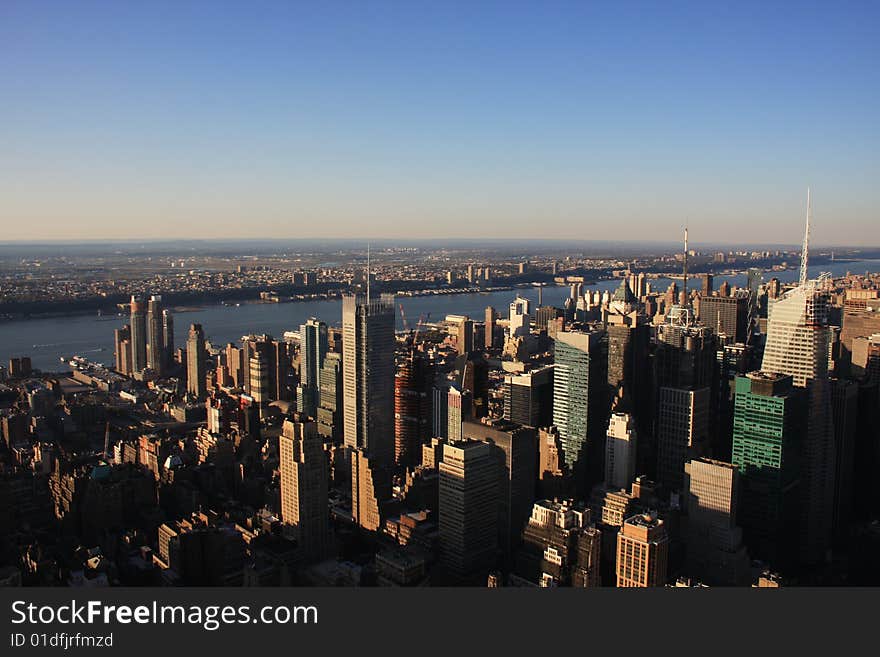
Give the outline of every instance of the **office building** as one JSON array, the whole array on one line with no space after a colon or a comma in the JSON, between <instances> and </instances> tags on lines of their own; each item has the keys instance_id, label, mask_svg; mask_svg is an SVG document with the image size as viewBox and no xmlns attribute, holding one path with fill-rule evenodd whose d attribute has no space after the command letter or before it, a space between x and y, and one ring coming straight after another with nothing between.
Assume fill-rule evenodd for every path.
<instances>
[{"instance_id":1,"label":"office building","mask_svg":"<svg viewBox=\"0 0 880 657\"><path fill-rule=\"evenodd\" d=\"M611 490L628 489L634 480L636 475L637 443L637 433L633 416L627 412L613 412L609 421L605 447L605 460L604 467L605 487Z\"/></svg>"},{"instance_id":2,"label":"office building","mask_svg":"<svg viewBox=\"0 0 880 657\"><path fill-rule=\"evenodd\" d=\"M746 584L750 576L750 561L744 545L742 531L735 522L740 489L739 472L733 464L700 457L685 464L685 498L684 503L687 513L686 547L687 551L687 574L706 584L733 586Z\"/></svg>"},{"instance_id":3,"label":"office building","mask_svg":"<svg viewBox=\"0 0 880 657\"><path fill-rule=\"evenodd\" d=\"M189 393L198 399L203 399L207 392L207 382L206 377L207 373L206 364L207 356L204 333L200 324L191 324L188 335L187 344L187 389Z\"/></svg>"},{"instance_id":4,"label":"office building","mask_svg":"<svg viewBox=\"0 0 880 657\"><path fill-rule=\"evenodd\" d=\"M518 337L527 337L530 333L531 327L530 300L518 296L510 305L509 314L508 335L513 338Z\"/></svg>"},{"instance_id":5,"label":"office building","mask_svg":"<svg viewBox=\"0 0 880 657\"><path fill-rule=\"evenodd\" d=\"M320 404L317 411L318 432L324 438L335 444L342 443L342 420L343 398L342 367L342 354L329 351L325 356L323 365L320 372L320 392L319 396Z\"/></svg>"},{"instance_id":6,"label":"office building","mask_svg":"<svg viewBox=\"0 0 880 657\"><path fill-rule=\"evenodd\" d=\"M355 524L369 531L379 531L384 524L386 506L392 495L390 470L373 459L362 449L358 448L351 451L352 518Z\"/></svg>"},{"instance_id":7,"label":"office building","mask_svg":"<svg viewBox=\"0 0 880 657\"><path fill-rule=\"evenodd\" d=\"M617 587L653 587L666 585L667 575L669 539L663 522L653 511L629 517L625 520L617 536L616 567Z\"/></svg>"},{"instance_id":8,"label":"office building","mask_svg":"<svg viewBox=\"0 0 880 657\"><path fill-rule=\"evenodd\" d=\"M456 384L450 384L448 388L444 388L447 392L444 408L447 419L447 427L444 436L452 443L462 440L462 424L471 414L471 403L472 397L470 391L466 390L461 390L460 386Z\"/></svg>"},{"instance_id":9,"label":"office building","mask_svg":"<svg viewBox=\"0 0 880 657\"><path fill-rule=\"evenodd\" d=\"M522 536L521 546L517 552L515 573L530 583L545 587L560 586L593 587L601 585L600 562L601 533L590 522L590 510L571 500L556 501L544 499L535 502Z\"/></svg>"},{"instance_id":10,"label":"office building","mask_svg":"<svg viewBox=\"0 0 880 657\"><path fill-rule=\"evenodd\" d=\"M828 556L832 536L836 461L830 384L828 378L829 351L831 336L828 320L828 294L824 288L825 279L806 280L805 260L800 284L769 304L767 336L762 364L763 371L783 373L792 376L794 385L807 388L809 404L806 439L802 445L803 457L801 476L801 534L799 546L802 562L815 564L824 561Z\"/></svg>"},{"instance_id":11,"label":"office building","mask_svg":"<svg viewBox=\"0 0 880 657\"><path fill-rule=\"evenodd\" d=\"M433 378L433 367L423 354L412 350L398 362L394 383L394 422L395 462L398 466L415 467L420 461L422 444L431 437L431 389Z\"/></svg>"},{"instance_id":12,"label":"office building","mask_svg":"<svg viewBox=\"0 0 880 657\"><path fill-rule=\"evenodd\" d=\"M485 349L490 350L496 347L498 343L496 332L496 322L498 318L497 310L490 306L485 309L484 343Z\"/></svg>"},{"instance_id":13,"label":"office building","mask_svg":"<svg viewBox=\"0 0 880 657\"><path fill-rule=\"evenodd\" d=\"M317 409L320 404L320 373L328 348L326 324L313 317L300 327L300 381L297 391L297 411L309 417L316 417Z\"/></svg>"},{"instance_id":14,"label":"office building","mask_svg":"<svg viewBox=\"0 0 880 657\"><path fill-rule=\"evenodd\" d=\"M498 533L498 545L504 558L511 557L527 520L535 494L538 447L536 430L504 422L487 423L468 421L462 425L462 436L464 441L481 441L492 445L499 464L497 489Z\"/></svg>"},{"instance_id":15,"label":"office building","mask_svg":"<svg viewBox=\"0 0 880 657\"><path fill-rule=\"evenodd\" d=\"M115 368L117 372L125 376L131 376L132 372L132 361L130 325L126 325L121 328L114 331L114 346Z\"/></svg>"},{"instance_id":16,"label":"office building","mask_svg":"<svg viewBox=\"0 0 880 657\"><path fill-rule=\"evenodd\" d=\"M344 442L347 447L365 449L376 464L390 467L394 460L394 380L395 320L393 295L383 294L379 299L358 295L350 295L343 298L343 334Z\"/></svg>"},{"instance_id":17,"label":"office building","mask_svg":"<svg viewBox=\"0 0 880 657\"><path fill-rule=\"evenodd\" d=\"M279 457L282 522L290 527L292 535L306 559L319 560L330 553L330 542L328 495L328 468L322 441L314 422L297 422L286 420L279 441Z\"/></svg>"},{"instance_id":18,"label":"office building","mask_svg":"<svg viewBox=\"0 0 880 657\"><path fill-rule=\"evenodd\" d=\"M566 465L575 477L581 493L586 493L589 478L600 479L604 456L604 441L602 435L607 427L607 406L606 370L608 359L606 351L605 332L599 329L586 332L560 331L554 342L553 423L558 430Z\"/></svg>"},{"instance_id":19,"label":"office building","mask_svg":"<svg viewBox=\"0 0 880 657\"><path fill-rule=\"evenodd\" d=\"M519 374L509 374L504 377L504 419L524 426L537 427L548 426L553 418L554 367L550 365Z\"/></svg>"},{"instance_id":20,"label":"office building","mask_svg":"<svg viewBox=\"0 0 880 657\"><path fill-rule=\"evenodd\" d=\"M759 371L737 378L736 383L732 462L741 471L742 491L738 522L743 528L751 556L776 564L797 562L796 548L798 541L802 452L806 414L806 402L804 390L793 386L793 376Z\"/></svg>"},{"instance_id":21,"label":"office building","mask_svg":"<svg viewBox=\"0 0 880 657\"><path fill-rule=\"evenodd\" d=\"M447 583L463 583L482 584L495 564L498 545L498 498L499 462L493 446L488 443L477 441L463 442L452 445L448 444L443 447L443 458L440 464L439 503L439 560Z\"/></svg>"},{"instance_id":22,"label":"office building","mask_svg":"<svg viewBox=\"0 0 880 657\"><path fill-rule=\"evenodd\" d=\"M152 295L149 300L147 306L146 326L147 334L147 367L160 376L163 372L167 360L165 351L166 347L164 332L162 297L158 295Z\"/></svg>"},{"instance_id":23,"label":"office building","mask_svg":"<svg viewBox=\"0 0 880 657\"><path fill-rule=\"evenodd\" d=\"M725 297L717 296L704 296L699 299L699 318L703 325L711 329L726 343L747 343L749 337L748 333L749 325L749 294L747 290L737 290L730 296Z\"/></svg>"},{"instance_id":24,"label":"office building","mask_svg":"<svg viewBox=\"0 0 880 657\"><path fill-rule=\"evenodd\" d=\"M130 334L132 357L132 373L141 373L147 366L147 334L145 310L142 298L136 295L132 295L130 305Z\"/></svg>"}]
</instances>

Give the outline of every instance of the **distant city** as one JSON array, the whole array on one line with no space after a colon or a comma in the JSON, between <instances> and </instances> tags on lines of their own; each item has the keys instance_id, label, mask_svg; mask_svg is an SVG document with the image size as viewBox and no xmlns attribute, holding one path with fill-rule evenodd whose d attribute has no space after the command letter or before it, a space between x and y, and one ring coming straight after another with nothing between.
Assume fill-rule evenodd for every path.
<instances>
[{"instance_id":1,"label":"distant city","mask_svg":"<svg viewBox=\"0 0 880 657\"><path fill-rule=\"evenodd\" d=\"M0 583L32 586L373 586L588 587L857 585L880 584L880 506L873 480L880 461L880 262L863 249L810 255L807 237L801 250L702 250L689 248L686 231L682 248L660 250L546 251L381 246L279 253L151 254L92 251L53 256L4 247L0 328L19 349L0 370ZM241 312L242 306L277 311L280 322L298 308L334 316L308 316L273 334L256 315L235 315L242 334L222 343L210 339L211 325L179 320L208 306ZM60 346L72 330L71 351L48 361L36 336L48 331Z\"/></svg>"}]
</instances>

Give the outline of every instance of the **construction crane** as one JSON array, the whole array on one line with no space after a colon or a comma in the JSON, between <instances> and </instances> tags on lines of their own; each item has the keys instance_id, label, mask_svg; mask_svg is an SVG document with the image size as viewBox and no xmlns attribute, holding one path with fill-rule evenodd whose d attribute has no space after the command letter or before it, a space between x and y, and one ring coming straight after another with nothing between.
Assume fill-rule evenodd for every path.
<instances>
[{"instance_id":1,"label":"construction crane","mask_svg":"<svg viewBox=\"0 0 880 657\"><path fill-rule=\"evenodd\" d=\"M417 343L418 337L421 330L423 326L430 317L430 311L426 314L421 314L417 323L413 340L413 347Z\"/></svg>"}]
</instances>

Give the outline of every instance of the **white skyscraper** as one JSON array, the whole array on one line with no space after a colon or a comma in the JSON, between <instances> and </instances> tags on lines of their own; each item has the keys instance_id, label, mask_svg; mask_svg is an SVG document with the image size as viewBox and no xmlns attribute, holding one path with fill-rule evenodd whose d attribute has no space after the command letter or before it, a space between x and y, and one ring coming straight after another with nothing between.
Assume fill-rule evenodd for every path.
<instances>
[{"instance_id":1,"label":"white skyscraper","mask_svg":"<svg viewBox=\"0 0 880 657\"><path fill-rule=\"evenodd\" d=\"M514 337L525 336L529 334L531 322L530 309L530 300L518 296L510 305L509 324L509 336Z\"/></svg>"},{"instance_id":2,"label":"white skyscraper","mask_svg":"<svg viewBox=\"0 0 880 657\"><path fill-rule=\"evenodd\" d=\"M606 439L605 462L605 479L606 487L612 490L629 489L636 476L636 461L637 437L634 418L628 413L612 413L610 420Z\"/></svg>"},{"instance_id":3,"label":"white skyscraper","mask_svg":"<svg viewBox=\"0 0 880 657\"><path fill-rule=\"evenodd\" d=\"M800 545L802 561L816 563L824 559L830 544L833 515L834 477L836 462L828 371L830 336L828 322L828 295L825 289L828 274L810 281L807 277L809 236L811 213L810 197L808 191L808 208L799 285L769 304L767 337L761 370L791 375L796 386L807 388L809 397L808 426L803 448L801 481L803 496Z\"/></svg>"}]
</instances>

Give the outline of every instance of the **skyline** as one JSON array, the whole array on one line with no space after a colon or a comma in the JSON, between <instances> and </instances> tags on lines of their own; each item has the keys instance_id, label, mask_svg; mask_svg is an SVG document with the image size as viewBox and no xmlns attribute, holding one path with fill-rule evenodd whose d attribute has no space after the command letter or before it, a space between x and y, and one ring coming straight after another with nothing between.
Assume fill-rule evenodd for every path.
<instances>
[{"instance_id":1,"label":"skyline","mask_svg":"<svg viewBox=\"0 0 880 657\"><path fill-rule=\"evenodd\" d=\"M232 238L249 237L386 240L404 234L418 240L443 236L532 238L543 235L600 241L636 235L647 241L676 242L684 224L722 244L765 243L795 245L802 231L807 185L814 189L814 244L852 247L877 222L878 132L873 115L879 99L877 5L852 2L850 10L751 4L724 9L687 3L606 8L559 3L548 6L489 3L412 8L402 4L305 6L267 3L257 8L201 3L124 6L98 2L78 4L75 10L51 3L7 2L0 9L0 79L9 93L0 110L4 240Z\"/></svg>"}]
</instances>

